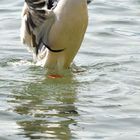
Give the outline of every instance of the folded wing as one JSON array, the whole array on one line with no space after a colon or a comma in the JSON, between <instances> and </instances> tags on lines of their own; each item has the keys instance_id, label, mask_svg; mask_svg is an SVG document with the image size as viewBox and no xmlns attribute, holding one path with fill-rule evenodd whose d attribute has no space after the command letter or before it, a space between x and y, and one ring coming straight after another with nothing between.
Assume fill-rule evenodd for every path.
<instances>
[{"instance_id":1,"label":"folded wing","mask_svg":"<svg viewBox=\"0 0 140 140\"><path fill-rule=\"evenodd\" d=\"M28 48L33 51L33 53L37 56L40 50L47 48L51 51L58 52L62 50L52 50L48 43L48 40L47 40L49 32L53 23L55 22L55 15L53 12L53 10L56 6L58 2L58 0L47 0L49 1L43 0L25 0L25 3L23 11L23 18L21 32L21 38L24 44L28 44L26 45L30 47Z\"/></svg>"}]
</instances>

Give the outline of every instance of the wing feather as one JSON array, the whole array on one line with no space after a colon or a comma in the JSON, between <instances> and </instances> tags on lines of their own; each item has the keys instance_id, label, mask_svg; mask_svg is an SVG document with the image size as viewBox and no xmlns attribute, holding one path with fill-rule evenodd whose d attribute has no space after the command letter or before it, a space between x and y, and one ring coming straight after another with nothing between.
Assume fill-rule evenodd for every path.
<instances>
[{"instance_id":1,"label":"wing feather","mask_svg":"<svg viewBox=\"0 0 140 140\"><path fill-rule=\"evenodd\" d=\"M33 51L37 56L40 49L41 51L42 46L44 45L49 48L48 49L52 50L51 49L48 44L48 40L47 38L52 25L54 23L55 19L55 14L53 13L53 9L56 5L58 1L59 0L25 0L25 5L23 13L23 23L21 23L25 25L22 25L24 28L25 29L20 31L26 33L22 33L22 40L24 40L23 42L29 46L30 50L34 50Z\"/></svg>"}]
</instances>

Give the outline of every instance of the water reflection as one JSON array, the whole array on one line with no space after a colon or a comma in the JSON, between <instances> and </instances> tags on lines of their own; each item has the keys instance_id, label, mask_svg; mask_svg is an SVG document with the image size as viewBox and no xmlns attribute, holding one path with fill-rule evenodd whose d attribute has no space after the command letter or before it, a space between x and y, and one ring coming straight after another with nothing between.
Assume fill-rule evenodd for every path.
<instances>
[{"instance_id":1,"label":"water reflection","mask_svg":"<svg viewBox=\"0 0 140 140\"><path fill-rule=\"evenodd\" d=\"M24 131L23 133L19 134L32 139L51 138L64 140L69 139L72 137L70 127L72 125L76 125L75 119L78 115L77 109L76 108L74 104L75 104L76 96L76 83L73 79L72 76L66 76L65 78L56 80L48 79L38 82L26 83L22 88L17 90L17 89L13 91L12 100L10 101L13 105L14 111L19 114L20 114L22 118L21 119L17 121L17 123Z\"/></svg>"}]
</instances>

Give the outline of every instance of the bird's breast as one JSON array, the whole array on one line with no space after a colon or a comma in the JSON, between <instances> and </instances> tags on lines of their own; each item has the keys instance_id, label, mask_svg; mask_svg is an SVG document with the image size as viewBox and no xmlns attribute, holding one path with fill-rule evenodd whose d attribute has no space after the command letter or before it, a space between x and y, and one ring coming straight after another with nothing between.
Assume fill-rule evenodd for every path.
<instances>
[{"instance_id":1,"label":"bird's breast","mask_svg":"<svg viewBox=\"0 0 140 140\"><path fill-rule=\"evenodd\" d=\"M52 27L50 31L48 41L49 39L49 45L54 49L65 49L61 54L61 55L60 59L58 54L56 54L57 61L58 60L60 60L60 62L62 57L65 67L66 67L70 64L77 52L80 47L81 44L87 27L88 19L87 9L87 5L85 0L60 0L54 12L56 16L56 20ZM50 61L51 59L51 55L53 58L55 54L50 53L49 55Z\"/></svg>"}]
</instances>

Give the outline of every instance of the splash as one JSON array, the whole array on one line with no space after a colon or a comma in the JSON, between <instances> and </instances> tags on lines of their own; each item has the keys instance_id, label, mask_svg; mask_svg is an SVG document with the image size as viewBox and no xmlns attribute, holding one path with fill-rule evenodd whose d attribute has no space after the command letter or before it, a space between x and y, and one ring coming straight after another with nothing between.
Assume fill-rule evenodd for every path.
<instances>
[{"instance_id":1,"label":"splash","mask_svg":"<svg viewBox=\"0 0 140 140\"><path fill-rule=\"evenodd\" d=\"M13 60L9 62L6 63L11 66L17 66L15 67L22 66L34 66L36 65L32 62L28 60Z\"/></svg>"}]
</instances>

